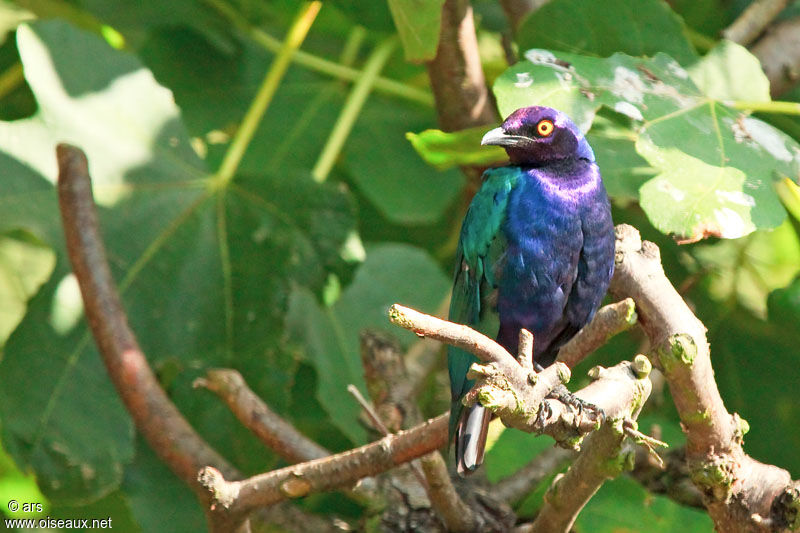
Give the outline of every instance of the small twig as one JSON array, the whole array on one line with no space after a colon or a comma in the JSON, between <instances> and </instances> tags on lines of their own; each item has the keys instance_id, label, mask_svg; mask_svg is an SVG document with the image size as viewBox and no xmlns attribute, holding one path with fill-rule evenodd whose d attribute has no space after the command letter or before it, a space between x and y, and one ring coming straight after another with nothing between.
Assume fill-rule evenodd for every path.
<instances>
[{"instance_id":1,"label":"small twig","mask_svg":"<svg viewBox=\"0 0 800 533\"><path fill-rule=\"evenodd\" d=\"M347 390L354 398L359 405L363 410L375 429L384 436L390 435L390 432L370 403L363 396L356 386L348 383Z\"/></svg>"},{"instance_id":2,"label":"small twig","mask_svg":"<svg viewBox=\"0 0 800 533\"><path fill-rule=\"evenodd\" d=\"M533 360L534 343L535 341L533 334L524 329L520 329L519 339L518 354L517 359L520 365L525 369L529 371L534 371Z\"/></svg>"},{"instance_id":3,"label":"small twig","mask_svg":"<svg viewBox=\"0 0 800 533\"><path fill-rule=\"evenodd\" d=\"M348 392L352 395L370 420L376 430L384 436L390 435L391 433L372 406L354 384L349 384L347 387ZM408 464L413 474L422 487L428 490L428 483L419 465L415 460Z\"/></svg>"},{"instance_id":4,"label":"small twig","mask_svg":"<svg viewBox=\"0 0 800 533\"><path fill-rule=\"evenodd\" d=\"M629 474L645 487L649 492L656 494L665 494L671 499L683 505L699 508L703 508L703 495L695 486L690 478L689 468L686 461L684 448L671 449L662 455L663 463L659 463L646 447L639 447L635 450L636 456L634 470Z\"/></svg>"},{"instance_id":5,"label":"small twig","mask_svg":"<svg viewBox=\"0 0 800 533\"><path fill-rule=\"evenodd\" d=\"M557 360L565 363L568 367L573 368L587 356L607 342L612 337L633 327L637 321L636 307L632 298L626 298L618 302L607 305L598 310L592 321L583 328L559 350Z\"/></svg>"},{"instance_id":6,"label":"small twig","mask_svg":"<svg viewBox=\"0 0 800 533\"><path fill-rule=\"evenodd\" d=\"M645 447L651 455L657 462L662 469L665 464L663 460L657 452L656 447L668 448L668 444L645 434L638 430L633 420L627 419L623 423L623 429L626 435L633 439L636 443Z\"/></svg>"},{"instance_id":7,"label":"small twig","mask_svg":"<svg viewBox=\"0 0 800 533\"><path fill-rule=\"evenodd\" d=\"M331 455L329 451L301 433L296 428L270 409L247 385L239 372L229 369L212 369L207 372L206 376L195 380L192 386L206 388L223 400L237 419L271 449L290 463L297 463Z\"/></svg>"},{"instance_id":8,"label":"small twig","mask_svg":"<svg viewBox=\"0 0 800 533\"><path fill-rule=\"evenodd\" d=\"M753 42L786 6L789 0L756 0L751 3L733 23L721 33L724 38L746 46Z\"/></svg>"}]
</instances>

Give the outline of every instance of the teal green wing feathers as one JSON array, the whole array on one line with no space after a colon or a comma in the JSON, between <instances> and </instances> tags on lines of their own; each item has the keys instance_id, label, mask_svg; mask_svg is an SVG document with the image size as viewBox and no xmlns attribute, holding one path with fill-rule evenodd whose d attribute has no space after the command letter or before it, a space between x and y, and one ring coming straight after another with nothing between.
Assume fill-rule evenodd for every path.
<instances>
[{"instance_id":1,"label":"teal green wing feathers","mask_svg":"<svg viewBox=\"0 0 800 533\"><path fill-rule=\"evenodd\" d=\"M512 190L521 176L520 170L512 166L487 170L484 175L484 184L474 198L465 216L458 245L452 295L449 314L449 321L468 325L492 338L498 333L499 321L490 302L496 289L495 271L502 261L505 242L501 229L506 215L506 207ZM448 363L451 385L452 400L450 420L450 434L453 434L463 408L461 399L473 385L473 381L466 378L469 367L478 360L471 354L458 348L448 347Z\"/></svg>"}]
</instances>

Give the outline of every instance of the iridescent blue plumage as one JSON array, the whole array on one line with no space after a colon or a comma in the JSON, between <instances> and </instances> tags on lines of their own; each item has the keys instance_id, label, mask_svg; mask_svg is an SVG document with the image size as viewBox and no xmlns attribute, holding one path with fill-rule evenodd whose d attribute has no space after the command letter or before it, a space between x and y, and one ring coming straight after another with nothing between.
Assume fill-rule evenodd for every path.
<instances>
[{"instance_id":1,"label":"iridescent blue plumage","mask_svg":"<svg viewBox=\"0 0 800 533\"><path fill-rule=\"evenodd\" d=\"M503 145L509 156L511 165L485 171L483 186L473 199L463 222L457 255L450 315L452 321L467 324L492 337L512 353L516 353L520 328L525 328L534 334L534 360L543 367L552 363L560 347L591 319L605 294L613 271L614 253L614 233L608 200L593 153L583 135L567 116L551 108L534 106L518 110L508 117L501 127L487 133L482 144ZM473 384L465 377L469 367L477 359L462 350L450 347L448 354L452 397L451 430L456 436L456 455L459 472L467 473L480 466L490 414L480 405L465 410L460 401Z\"/></svg>"}]
</instances>

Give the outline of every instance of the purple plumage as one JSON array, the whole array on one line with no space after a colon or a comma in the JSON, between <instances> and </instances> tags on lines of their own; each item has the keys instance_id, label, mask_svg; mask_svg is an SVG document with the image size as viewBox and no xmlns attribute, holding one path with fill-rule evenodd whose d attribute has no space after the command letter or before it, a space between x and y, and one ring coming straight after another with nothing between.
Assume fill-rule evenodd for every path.
<instances>
[{"instance_id":1,"label":"purple plumage","mask_svg":"<svg viewBox=\"0 0 800 533\"><path fill-rule=\"evenodd\" d=\"M534 359L541 366L552 364L560 347L592 318L606 292L613 271L614 257L614 233L609 203L592 150L583 135L567 116L551 108L535 106L516 110L501 126L487 133L481 144L503 145L509 156L511 165L489 170L484 174L484 183L470 205L461 229L450 314L450 320L470 325L491 336L512 353L516 354L520 328L528 329L534 336ZM452 393L451 430L456 436L456 455L459 473L472 472L482 462L489 414L480 404L464 410L461 400L473 384L465 375L475 356L451 347L448 354Z\"/></svg>"}]
</instances>

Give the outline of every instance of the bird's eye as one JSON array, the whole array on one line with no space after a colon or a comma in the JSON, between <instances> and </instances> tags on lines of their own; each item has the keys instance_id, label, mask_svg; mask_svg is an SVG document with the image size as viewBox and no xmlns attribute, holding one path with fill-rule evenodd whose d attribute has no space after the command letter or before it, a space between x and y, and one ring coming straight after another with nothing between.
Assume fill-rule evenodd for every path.
<instances>
[{"instance_id":1,"label":"bird's eye","mask_svg":"<svg viewBox=\"0 0 800 533\"><path fill-rule=\"evenodd\" d=\"M539 121L537 125L537 130L538 134L544 137L551 135L554 129L554 125L552 121L547 119Z\"/></svg>"}]
</instances>

